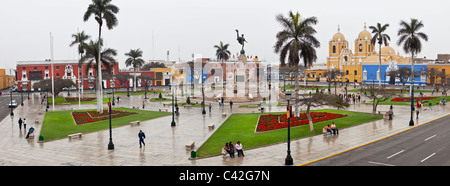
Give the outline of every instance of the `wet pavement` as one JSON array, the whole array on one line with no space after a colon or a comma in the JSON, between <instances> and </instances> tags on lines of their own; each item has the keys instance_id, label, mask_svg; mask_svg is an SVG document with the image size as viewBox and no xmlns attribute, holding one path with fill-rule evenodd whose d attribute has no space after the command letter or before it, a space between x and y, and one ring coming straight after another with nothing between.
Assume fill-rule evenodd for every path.
<instances>
[{"instance_id":1,"label":"wet pavement","mask_svg":"<svg viewBox=\"0 0 450 186\"><path fill-rule=\"evenodd\" d=\"M180 116L175 117L176 127L171 127L172 115L142 122L140 125L134 126L126 125L121 127L113 128L113 142L115 146L115 150L108 150L109 130L83 134L82 138L77 138L70 140L66 138L38 144L38 138L45 112L45 104L41 106L39 93L31 96L29 100L24 100L24 106L18 106L14 111L14 117L6 116L0 123L0 165L20 166L25 165L48 166L71 166L75 165L88 166L133 166L137 165L156 166L193 166L197 165L206 166L238 165L253 166L283 166L287 148L287 142L253 149L245 150L245 157L233 158L218 156L190 160L190 151L184 146L191 141L195 141L195 150L204 143L231 113L229 105L220 108L217 103L212 103L211 113L206 107L206 114L202 116L200 107L185 108L180 106ZM408 124L410 117L409 106L394 106L394 119L389 121L383 119L348 128L341 129L339 135L331 136L317 135L291 141L291 154L294 160L294 165L302 164L346 150L399 132L411 128ZM423 111L415 122L416 126L446 115L450 109L448 104L444 106L433 106ZM126 97L126 94L115 107L141 107L145 95ZM18 128L17 119L27 117L27 127L33 126L36 130L36 135L34 139L25 139L25 131ZM96 108L94 103L85 105L56 105L54 110L81 109ZM171 112L171 107L164 106L162 102L147 102L145 110L158 111L159 108L167 108ZM372 105L353 104L347 110L363 112L371 112ZM238 108L239 103L235 103L233 107L233 113L257 112L257 108ZM146 133L145 147L139 148L137 133L142 130ZM285 107L266 108L270 112L277 112L284 111ZM389 105L379 105L378 110L385 111L389 110ZM207 126L214 123L216 127L212 130ZM155 97L158 95L151 95L148 97ZM39 124L34 123L37 118ZM49 110L53 110L51 104ZM77 94L72 92L72 96ZM221 115L226 112L226 116Z\"/></svg>"}]
</instances>

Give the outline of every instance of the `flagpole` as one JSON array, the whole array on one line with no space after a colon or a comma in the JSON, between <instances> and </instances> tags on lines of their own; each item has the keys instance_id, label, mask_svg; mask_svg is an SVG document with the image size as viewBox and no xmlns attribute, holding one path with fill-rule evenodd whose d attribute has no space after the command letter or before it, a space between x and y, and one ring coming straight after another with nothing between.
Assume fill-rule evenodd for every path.
<instances>
[{"instance_id":1,"label":"flagpole","mask_svg":"<svg viewBox=\"0 0 450 186\"><path fill-rule=\"evenodd\" d=\"M55 104L54 87L54 67L53 63L54 65L53 59L54 61L53 54L53 37L51 31L50 33L50 41L51 57L51 68L52 73L51 77L52 83L52 108L54 112L55 110Z\"/></svg>"}]
</instances>

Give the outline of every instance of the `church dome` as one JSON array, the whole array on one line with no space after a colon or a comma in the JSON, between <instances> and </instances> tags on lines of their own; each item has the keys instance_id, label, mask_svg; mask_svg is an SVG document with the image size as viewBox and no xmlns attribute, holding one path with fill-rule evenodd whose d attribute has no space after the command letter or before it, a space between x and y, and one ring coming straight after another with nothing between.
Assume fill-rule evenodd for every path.
<instances>
[{"instance_id":1,"label":"church dome","mask_svg":"<svg viewBox=\"0 0 450 186\"><path fill-rule=\"evenodd\" d=\"M341 33L340 32L340 28L338 25L337 33L333 36L332 40L335 41L345 41L345 38L343 34Z\"/></svg>"},{"instance_id":2,"label":"church dome","mask_svg":"<svg viewBox=\"0 0 450 186\"><path fill-rule=\"evenodd\" d=\"M360 32L357 39L360 40L371 40L372 38L372 37L371 33L367 31L367 27L365 23L364 25L364 30Z\"/></svg>"},{"instance_id":3,"label":"church dome","mask_svg":"<svg viewBox=\"0 0 450 186\"><path fill-rule=\"evenodd\" d=\"M344 35L340 33L336 33L333 37L332 40L335 41L345 41L345 39Z\"/></svg>"},{"instance_id":4,"label":"church dome","mask_svg":"<svg viewBox=\"0 0 450 186\"><path fill-rule=\"evenodd\" d=\"M396 53L394 49L388 45L381 48L381 55L396 55Z\"/></svg>"},{"instance_id":5,"label":"church dome","mask_svg":"<svg viewBox=\"0 0 450 186\"><path fill-rule=\"evenodd\" d=\"M371 33L366 30L364 30L360 32L357 39L360 40L371 40L372 38L372 37Z\"/></svg>"}]
</instances>

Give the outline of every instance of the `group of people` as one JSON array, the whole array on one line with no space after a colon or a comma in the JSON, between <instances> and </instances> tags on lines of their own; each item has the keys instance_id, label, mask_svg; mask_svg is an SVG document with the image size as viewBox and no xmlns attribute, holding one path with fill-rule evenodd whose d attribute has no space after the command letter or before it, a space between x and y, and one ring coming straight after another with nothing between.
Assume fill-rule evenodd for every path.
<instances>
[{"instance_id":1,"label":"group of people","mask_svg":"<svg viewBox=\"0 0 450 186\"><path fill-rule=\"evenodd\" d=\"M235 152L237 152L237 156L240 157L240 156L244 157L244 155L242 147L243 147L239 140L238 142L237 140L237 144L235 146L231 141L227 143L226 143L224 147L222 149L222 153L224 156L228 153L231 159L235 157Z\"/></svg>"},{"instance_id":2,"label":"group of people","mask_svg":"<svg viewBox=\"0 0 450 186\"><path fill-rule=\"evenodd\" d=\"M20 117L18 121L19 126L19 130L23 129L22 128L22 125L23 123L24 131L26 131L26 127L27 123L26 122L26 118L23 119L23 121ZM34 137L34 133L33 133L35 129L31 126L29 129L27 134L25 138L27 139L30 138Z\"/></svg>"},{"instance_id":3,"label":"group of people","mask_svg":"<svg viewBox=\"0 0 450 186\"><path fill-rule=\"evenodd\" d=\"M339 131L334 122L333 121L331 125L332 126L328 125L323 128L323 132L325 136L328 133L330 133L330 135L335 135L339 134Z\"/></svg>"},{"instance_id":4,"label":"group of people","mask_svg":"<svg viewBox=\"0 0 450 186\"><path fill-rule=\"evenodd\" d=\"M361 97L360 95L352 94L346 94L348 95L343 94L339 94L339 96L340 98L345 100L345 101L349 103L353 102L351 103L357 103L355 102L361 101Z\"/></svg>"}]
</instances>

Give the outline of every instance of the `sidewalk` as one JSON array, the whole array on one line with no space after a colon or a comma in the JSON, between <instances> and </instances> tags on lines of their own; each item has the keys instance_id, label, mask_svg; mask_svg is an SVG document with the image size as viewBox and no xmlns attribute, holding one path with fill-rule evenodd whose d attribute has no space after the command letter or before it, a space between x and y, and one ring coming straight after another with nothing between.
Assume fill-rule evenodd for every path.
<instances>
[{"instance_id":1,"label":"sidewalk","mask_svg":"<svg viewBox=\"0 0 450 186\"><path fill-rule=\"evenodd\" d=\"M211 114L206 106L206 114L202 116L200 107L186 108L180 106L180 117L175 117L176 127L171 127L172 115L142 122L139 126L124 126L112 129L112 136L115 150L107 150L109 139L109 130L85 134L81 139L76 138L70 141L66 138L44 143L37 143L44 115L39 115L39 111L45 112L45 105L41 105L39 95L35 96L30 95L31 99L24 102L25 105L15 109L13 117L8 116L0 122L0 165L48 165L52 166L67 165L99 166L120 165L132 166L137 165L155 166L160 165L195 165L210 166L233 165L258 166L283 166L287 148L285 143L243 151L245 152L245 158L224 158L218 156L193 160L189 160L190 152L185 149L185 144L191 141L195 141L195 150L208 138L231 113L229 105L220 108L217 103L213 103ZM321 135L291 141L291 154L294 160L294 165L301 164L373 141L409 128L408 124L410 116L409 106L394 106L394 119L390 121L386 120L380 120L340 130L339 135L325 137ZM450 109L448 104L444 106L433 106L431 110L424 110L420 115L419 120L415 120L416 125L438 118L447 114ZM27 129L32 125L36 130L36 137L31 140L25 139L26 132L18 130L18 117L27 117ZM124 107L141 106L144 96L130 96L129 98L123 95L121 103L116 103L116 107ZM356 104L350 106L347 110L363 112L371 112L371 105ZM146 134L146 147L139 148L137 133L142 129ZM147 102L145 110L157 111L164 106L159 102ZM239 108L237 103L233 108L233 113L257 111L257 108ZM56 105L55 110L68 109L78 109L79 105ZM274 112L284 111L285 107L273 107L267 110ZM377 109L385 111L389 110L389 105L380 105ZM89 105L81 105L80 109L95 108L94 104ZM212 123L216 124L214 130L208 129L208 125ZM39 120L40 124L34 124L35 117ZM226 113L227 117L222 117L222 113ZM49 110L53 110L51 104ZM158 95L149 95L153 97Z\"/></svg>"}]
</instances>

